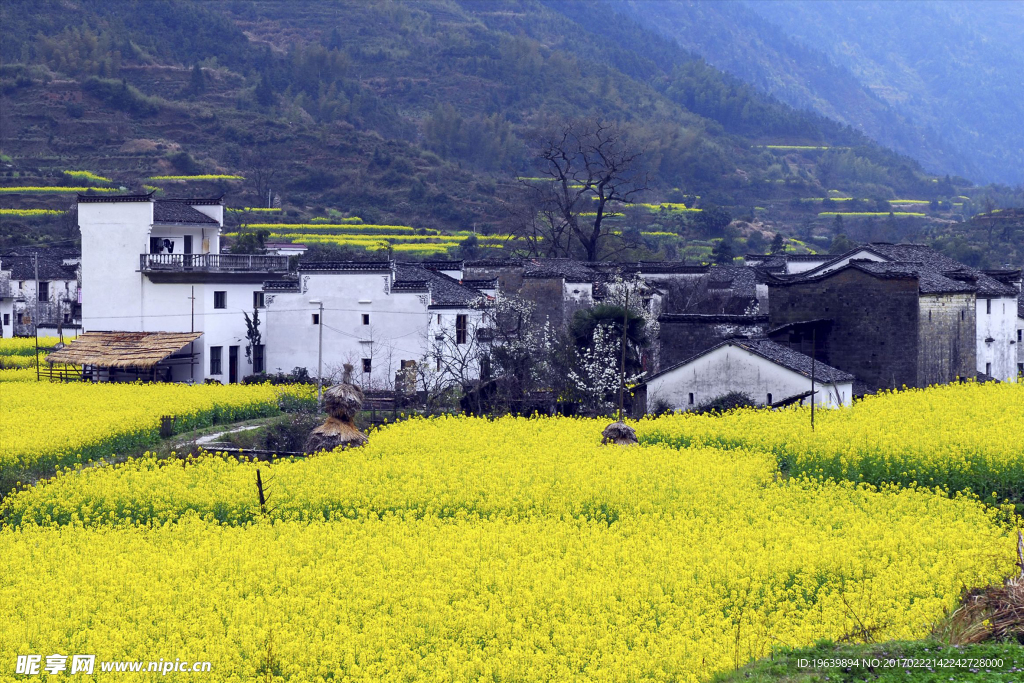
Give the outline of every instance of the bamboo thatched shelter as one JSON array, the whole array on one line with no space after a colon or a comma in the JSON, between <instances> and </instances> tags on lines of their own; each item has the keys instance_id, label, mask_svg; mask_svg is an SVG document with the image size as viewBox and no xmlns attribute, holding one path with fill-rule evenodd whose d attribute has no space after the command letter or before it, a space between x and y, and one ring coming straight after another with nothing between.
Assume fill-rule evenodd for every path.
<instances>
[{"instance_id":1,"label":"bamboo thatched shelter","mask_svg":"<svg viewBox=\"0 0 1024 683\"><path fill-rule=\"evenodd\" d=\"M142 370L151 370L158 364L201 337L201 332L180 333L166 332L87 332L78 337L65 347L48 355L45 362L52 364L56 363L107 368Z\"/></svg>"}]
</instances>

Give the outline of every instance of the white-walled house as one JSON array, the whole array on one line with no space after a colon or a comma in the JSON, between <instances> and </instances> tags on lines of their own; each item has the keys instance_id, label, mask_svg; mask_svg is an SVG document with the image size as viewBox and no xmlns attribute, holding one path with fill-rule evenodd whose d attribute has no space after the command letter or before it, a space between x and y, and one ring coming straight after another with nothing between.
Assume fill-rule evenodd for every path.
<instances>
[{"instance_id":1,"label":"white-walled house","mask_svg":"<svg viewBox=\"0 0 1024 683\"><path fill-rule=\"evenodd\" d=\"M210 379L229 384L260 370L261 350L257 349L250 360L246 355L247 341L245 315L263 304L263 283L286 277L288 257L221 254L220 245L224 208L221 198L156 199L151 195L79 195L78 216L82 239L82 324L85 331L162 332L172 333L199 332L202 336L160 363L160 378L176 381L202 381ZM131 372L110 373L109 379L131 378Z\"/></svg>"},{"instance_id":2,"label":"white-walled house","mask_svg":"<svg viewBox=\"0 0 1024 683\"><path fill-rule=\"evenodd\" d=\"M340 377L345 363L353 366L355 381L368 389L395 389L395 378L400 369L435 363L434 372L453 363L451 356L471 349L479 330L489 296L480 290L464 284L442 270L417 264L380 261L376 262L300 262L297 280L265 284L264 338L268 372L290 372L296 368L306 368L311 375L317 375L322 332L323 368L324 377ZM469 375L479 370L468 367Z\"/></svg>"},{"instance_id":3,"label":"white-walled house","mask_svg":"<svg viewBox=\"0 0 1024 683\"><path fill-rule=\"evenodd\" d=\"M39 249L37 253L22 252L0 256L0 337L33 336L38 325L40 335L55 334L58 330L72 337L79 321L79 295L78 266Z\"/></svg>"},{"instance_id":4,"label":"white-walled house","mask_svg":"<svg viewBox=\"0 0 1024 683\"><path fill-rule=\"evenodd\" d=\"M853 261L867 261L911 264L969 285L974 290L976 314L976 371L1002 381L1017 381L1016 339L1016 319L1020 277L1020 271L989 273L968 267L925 245L912 244L872 243L854 249L810 270L800 273L806 277L822 275L845 267Z\"/></svg>"},{"instance_id":5,"label":"white-walled house","mask_svg":"<svg viewBox=\"0 0 1024 683\"><path fill-rule=\"evenodd\" d=\"M814 378L814 400L816 405L830 408L852 405L854 376L816 361L812 370L812 358L767 339L730 339L679 363L673 365L649 377L644 384L646 412L665 407L677 411L687 411L732 392L747 394L758 405L772 405L788 402L811 403L812 373Z\"/></svg>"}]
</instances>

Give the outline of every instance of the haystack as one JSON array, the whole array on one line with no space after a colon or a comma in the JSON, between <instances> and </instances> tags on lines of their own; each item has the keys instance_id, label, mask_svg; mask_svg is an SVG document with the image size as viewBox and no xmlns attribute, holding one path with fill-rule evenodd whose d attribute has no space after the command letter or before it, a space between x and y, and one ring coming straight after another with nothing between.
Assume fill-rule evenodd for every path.
<instances>
[{"instance_id":1,"label":"haystack","mask_svg":"<svg viewBox=\"0 0 1024 683\"><path fill-rule=\"evenodd\" d=\"M358 430L354 423L354 419L363 402L363 394L360 388L351 383L351 366L346 364L344 381L325 390L323 395L325 407L329 417L324 423L312 431L304 446L304 452L313 453L344 447L356 447L365 444L368 438Z\"/></svg>"},{"instance_id":2,"label":"haystack","mask_svg":"<svg viewBox=\"0 0 1024 683\"><path fill-rule=\"evenodd\" d=\"M639 443L633 428L620 421L609 425L602 431L602 443L606 444L610 443L618 445L633 445Z\"/></svg>"}]
</instances>

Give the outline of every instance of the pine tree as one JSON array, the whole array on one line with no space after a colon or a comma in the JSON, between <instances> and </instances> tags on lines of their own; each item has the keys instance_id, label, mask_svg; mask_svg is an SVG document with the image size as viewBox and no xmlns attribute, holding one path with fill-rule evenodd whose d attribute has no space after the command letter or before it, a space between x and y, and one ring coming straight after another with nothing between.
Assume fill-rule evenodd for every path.
<instances>
[{"instance_id":1,"label":"pine tree","mask_svg":"<svg viewBox=\"0 0 1024 683\"><path fill-rule=\"evenodd\" d=\"M771 244L770 249L770 254L775 254L783 252L785 249L785 241L783 237L780 232L776 232Z\"/></svg>"}]
</instances>

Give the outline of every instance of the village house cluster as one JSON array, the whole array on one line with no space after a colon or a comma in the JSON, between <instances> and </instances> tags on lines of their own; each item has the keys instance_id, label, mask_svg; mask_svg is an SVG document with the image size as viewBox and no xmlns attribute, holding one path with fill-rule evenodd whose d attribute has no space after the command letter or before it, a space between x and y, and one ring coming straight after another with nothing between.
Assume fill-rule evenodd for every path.
<instances>
[{"instance_id":1,"label":"village house cluster","mask_svg":"<svg viewBox=\"0 0 1024 683\"><path fill-rule=\"evenodd\" d=\"M658 336L645 361L645 377L635 389L640 409L691 409L730 392L742 392L759 404L778 405L814 400L822 406L847 406L855 396L890 388L919 387L971 378L1016 381L1024 369L1024 304L1020 271L983 271L965 266L928 247L914 244L868 244L839 255L747 255L744 266L706 266L672 262L594 263L563 259L494 259L474 261L313 262L285 252L260 255L222 253L224 207L220 198L156 199L152 195L88 196L77 200L82 254L14 252L0 256L0 323L3 336L81 332L82 336L48 357L52 362L80 364L86 377L98 381L148 380L234 383L251 374L305 371L331 378L350 365L366 387L413 393L420 374L460 364L458 377L480 376L480 359L459 356L470 345L494 342L489 312L501 296L531 302L535 324L564 330L577 311L598 305L624 277L642 283L642 305L658 322Z\"/></svg>"}]
</instances>

